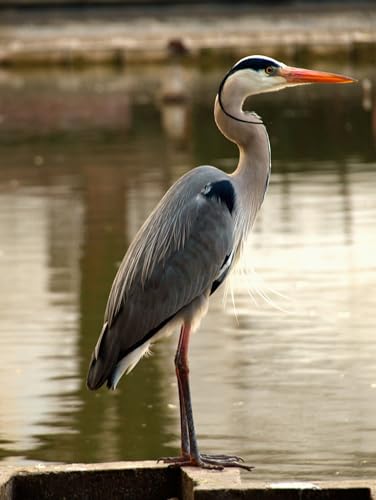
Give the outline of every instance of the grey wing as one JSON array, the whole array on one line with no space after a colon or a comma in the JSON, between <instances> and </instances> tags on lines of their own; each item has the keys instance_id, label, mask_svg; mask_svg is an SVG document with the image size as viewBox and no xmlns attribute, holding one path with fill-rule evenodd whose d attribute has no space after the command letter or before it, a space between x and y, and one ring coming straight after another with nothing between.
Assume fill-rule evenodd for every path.
<instances>
[{"instance_id":1,"label":"grey wing","mask_svg":"<svg viewBox=\"0 0 376 500\"><path fill-rule=\"evenodd\" d=\"M233 250L233 224L232 211L220 196L211 196L210 186L197 193L191 193L190 199L184 201L184 206L178 208L170 198L159 207L138 236L126 256L115 280L109 299L105 319L105 328L98 342L93 358L88 380L89 388L96 388L103 384L117 364L122 358L148 340L185 307L202 294L216 288L227 270L229 258ZM181 196L173 196L174 200L181 200ZM168 221L168 226L162 227Z\"/></svg>"}]
</instances>

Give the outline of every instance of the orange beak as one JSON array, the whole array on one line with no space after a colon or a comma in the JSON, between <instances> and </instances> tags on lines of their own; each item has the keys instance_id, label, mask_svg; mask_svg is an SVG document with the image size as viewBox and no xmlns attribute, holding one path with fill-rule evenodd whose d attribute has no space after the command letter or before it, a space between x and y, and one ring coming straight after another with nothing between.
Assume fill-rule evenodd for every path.
<instances>
[{"instance_id":1,"label":"orange beak","mask_svg":"<svg viewBox=\"0 0 376 500\"><path fill-rule=\"evenodd\" d=\"M286 79L287 82L292 84L297 83L297 84L302 83L352 83L357 81L347 76L331 73L286 66L279 69L278 74Z\"/></svg>"}]
</instances>

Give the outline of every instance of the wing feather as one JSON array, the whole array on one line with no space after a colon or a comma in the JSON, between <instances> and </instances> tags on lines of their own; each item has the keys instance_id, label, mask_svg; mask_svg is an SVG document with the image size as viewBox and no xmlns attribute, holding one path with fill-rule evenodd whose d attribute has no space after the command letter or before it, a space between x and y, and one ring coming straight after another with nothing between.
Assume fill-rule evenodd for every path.
<instances>
[{"instance_id":1,"label":"wing feather","mask_svg":"<svg viewBox=\"0 0 376 500\"><path fill-rule=\"evenodd\" d=\"M233 222L228 210L215 200L207 200L202 197L186 208L188 218L194 214L194 223L189 235L185 239L184 245L165 256L155 264L146 279L142 277L142 271L135 275L132 285L127 289L123 304L117 317L112 321L121 323L121 329L124 333L121 337L120 342L122 354L127 351L149 332L153 330L167 318L171 317L207 290L211 288L212 284L220 273L221 267L226 257L231 251L233 240L232 230Z\"/></svg>"},{"instance_id":2,"label":"wing feather","mask_svg":"<svg viewBox=\"0 0 376 500\"><path fill-rule=\"evenodd\" d=\"M203 194L203 188L207 183L227 178L226 174L212 167L201 167L202 170L196 169L179 180L167 193L143 225L129 249L119 269L111 290L105 314L105 326L92 359L92 367L99 358L100 362L88 386L96 388L104 382L120 359L137 347L162 325L203 293L210 292L213 283L221 273L221 267L233 250L234 240L233 235L234 221L228 207L216 197L208 197Z\"/></svg>"}]
</instances>

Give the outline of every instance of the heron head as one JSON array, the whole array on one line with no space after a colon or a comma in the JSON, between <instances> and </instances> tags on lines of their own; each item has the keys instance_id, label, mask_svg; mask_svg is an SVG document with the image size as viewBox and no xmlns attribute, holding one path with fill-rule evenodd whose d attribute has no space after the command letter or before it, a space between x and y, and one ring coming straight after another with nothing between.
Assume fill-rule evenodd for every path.
<instances>
[{"instance_id":1,"label":"heron head","mask_svg":"<svg viewBox=\"0 0 376 500\"><path fill-rule=\"evenodd\" d=\"M236 81L236 85L240 92L250 95L281 90L286 87L312 83L350 83L355 81L346 76L325 72L292 67L286 65L272 58L260 55L254 55L243 58L239 61L230 69L221 85Z\"/></svg>"}]
</instances>

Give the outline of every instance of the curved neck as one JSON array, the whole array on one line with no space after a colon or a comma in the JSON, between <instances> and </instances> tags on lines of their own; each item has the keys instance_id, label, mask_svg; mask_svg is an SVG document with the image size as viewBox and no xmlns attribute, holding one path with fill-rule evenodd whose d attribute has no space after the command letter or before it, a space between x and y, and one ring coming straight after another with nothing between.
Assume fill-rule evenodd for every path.
<instances>
[{"instance_id":1,"label":"curved neck","mask_svg":"<svg viewBox=\"0 0 376 500\"><path fill-rule=\"evenodd\" d=\"M256 185L253 185L249 192L253 194L257 193L261 203L263 199L270 170L270 166L271 160L269 138L265 127L260 117L254 113L247 112L243 110L243 104L246 99L251 93L250 89L245 88L234 78L228 78L220 89L221 100L217 94L214 109L214 116L216 124L223 135L229 140L235 143L239 149L239 161L236 171L232 174L234 178L239 177L242 182L255 182L257 179Z\"/></svg>"},{"instance_id":2,"label":"curved neck","mask_svg":"<svg viewBox=\"0 0 376 500\"><path fill-rule=\"evenodd\" d=\"M226 79L220 89L221 101L218 94L215 101L214 112L215 121L219 129L225 137L236 144L239 149L239 160L236 170L230 175L237 188L237 193L242 199L240 205L244 213L239 216L239 223L242 227L242 232L248 232L263 201L269 178L271 160L269 138L265 127L260 117L255 114L243 110L244 101L251 93L249 87L245 88L235 79Z\"/></svg>"},{"instance_id":3,"label":"curved neck","mask_svg":"<svg viewBox=\"0 0 376 500\"><path fill-rule=\"evenodd\" d=\"M258 132L254 129L264 128L262 120L257 114L243 111L243 106L246 98L257 93L256 89L252 87L252 81L240 72L240 73L226 75L221 84L216 98L214 112L216 124L225 137L236 144L240 147L246 147L254 134Z\"/></svg>"},{"instance_id":4,"label":"curved neck","mask_svg":"<svg viewBox=\"0 0 376 500\"><path fill-rule=\"evenodd\" d=\"M236 100L233 95L229 102L224 97L223 91L221 100L217 94L214 107L214 116L217 127L226 138L237 145L240 150L247 149L250 143L254 143L254 138L260 136L259 132L262 131L261 135L265 135L266 129L261 119L256 113L243 111L243 103L247 96Z\"/></svg>"}]
</instances>

